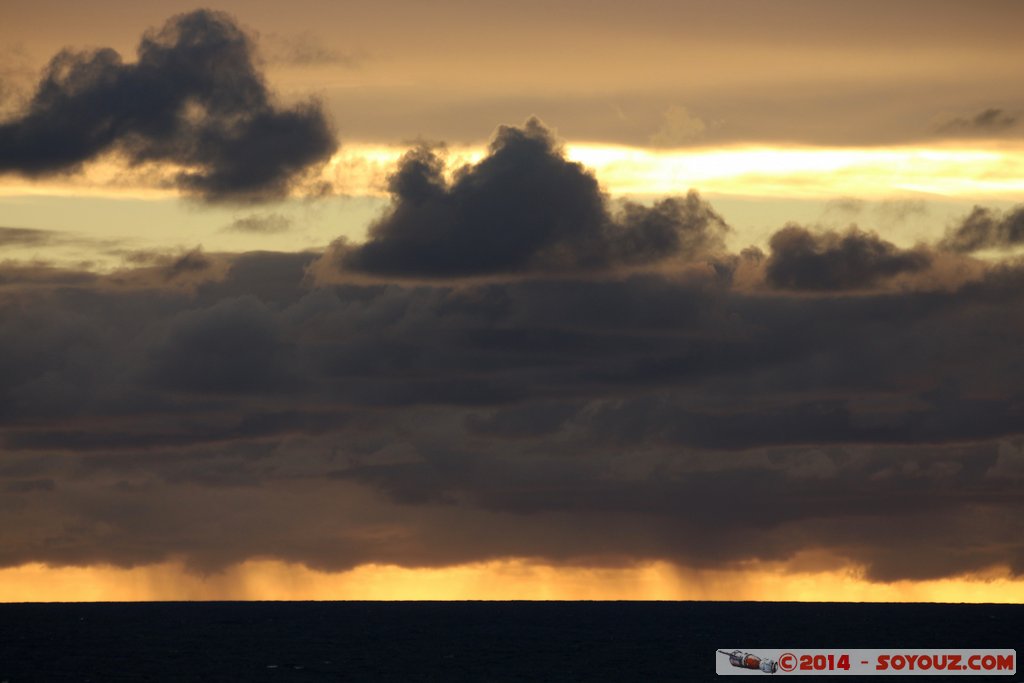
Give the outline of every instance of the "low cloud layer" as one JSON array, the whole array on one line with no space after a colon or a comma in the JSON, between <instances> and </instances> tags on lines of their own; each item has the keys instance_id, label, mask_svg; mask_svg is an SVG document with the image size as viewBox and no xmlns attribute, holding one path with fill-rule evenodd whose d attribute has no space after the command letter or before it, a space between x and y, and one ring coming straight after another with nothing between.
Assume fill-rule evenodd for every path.
<instances>
[{"instance_id":1,"label":"low cloud layer","mask_svg":"<svg viewBox=\"0 0 1024 683\"><path fill-rule=\"evenodd\" d=\"M692 259L720 247L727 227L721 217L695 194L665 199L650 207L628 202L619 212L613 211L596 178L580 164L568 161L550 132L534 118L523 127L500 127L483 161L456 170L450 183L446 178L444 160L432 149L423 146L406 154L388 184L394 200L386 215L371 227L369 241L359 245L338 244L330 258L342 270L381 276L438 278L533 272L597 271L622 266L646 265L673 258Z\"/></svg>"},{"instance_id":2,"label":"low cloud layer","mask_svg":"<svg viewBox=\"0 0 1024 683\"><path fill-rule=\"evenodd\" d=\"M161 29L147 32L139 44L136 63L125 63L115 50L62 51L51 59L24 113L0 124L0 170L34 177L72 171L108 152L123 153L131 163L166 162L186 167L173 181L179 189L208 200L258 200L282 196L305 171L329 159L338 144L319 105L313 101L287 108L276 105L253 59L253 41L225 14L203 9L171 18Z\"/></svg>"},{"instance_id":3,"label":"low cloud layer","mask_svg":"<svg viewBox=\"0 0 1024 683\"><path fill-rule=\"evenodd\" d=\"M134 268L105 276L19 274L6 264L0 282L0 488L4 489L2 563L137 564L177 558L207 572L252 557L283 559L334 570L376 561L428 567L511 556L588 565L663 559L694 567L724 567L748 560L788 560L808 550L866 567L870 580L933 578L999 566L1024 574L1020 485L1024 478L1024 441L1021 432L1024 271L1010 263L994 266L969 283L930 290L861 285L894 269L839 257L841 278L785 280L801 287L739 286L715 269L553 278L543 273L479 282L318 284L310 275L316 254L210 254L142 255ZM901 253L867 232L810 237L790 226L805 254L844 253L843 240L852 240L884 262ZM768 259L785 260L787 240L777 240Z\"/></svg>"}]
</instances>

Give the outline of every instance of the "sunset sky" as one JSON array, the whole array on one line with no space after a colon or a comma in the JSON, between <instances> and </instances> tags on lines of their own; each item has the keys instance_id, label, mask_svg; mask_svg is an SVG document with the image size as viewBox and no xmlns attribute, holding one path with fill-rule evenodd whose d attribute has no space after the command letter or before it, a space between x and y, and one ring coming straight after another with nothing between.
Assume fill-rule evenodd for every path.
<instances>
[{"instance_id":1,"label":"sunset sky","mask_svg":"<svg viewBox=\"0 0 1024 683\"><path fill-rule=\"evenodd\" d=\"M610 0L222 3L4 1L0 22L0 601L196 599L645 599L1024 601L1024 45L1024 2L1010 1Z\"/></svg>"}]
</instances>

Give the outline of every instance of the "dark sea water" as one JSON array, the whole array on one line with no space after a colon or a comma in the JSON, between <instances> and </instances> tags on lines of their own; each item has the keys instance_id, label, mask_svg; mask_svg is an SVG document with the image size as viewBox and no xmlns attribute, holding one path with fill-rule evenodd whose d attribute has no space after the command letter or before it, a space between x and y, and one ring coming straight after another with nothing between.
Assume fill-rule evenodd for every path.
<instances>
[{"instance_id":1,"label":"dark sea water","mask_svg":"<svg viewBox=\"0 0 1024 683\"><path fill-rule=\"evenodd\" d=\"M1024 644L1024 606L664 602L234 602L215 603L0 604L0 682L47 681L682 681L745 680L714 675L716 648L1017 648ZM975 676L945 681L1024 680L1021 676ZM933 680L924 678L874 678L870 680Z\"/></svg>"}]
</instances>

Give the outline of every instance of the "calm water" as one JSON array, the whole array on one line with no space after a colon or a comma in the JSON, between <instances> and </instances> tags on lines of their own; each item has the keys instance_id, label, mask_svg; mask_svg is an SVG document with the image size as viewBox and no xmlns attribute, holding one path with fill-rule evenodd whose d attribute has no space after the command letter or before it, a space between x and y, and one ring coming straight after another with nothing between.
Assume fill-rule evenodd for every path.
<instances>
[{"instance_id":1,"label":"calm water","mask_svg":"<svg viewBox=\"0 0 1024 683\"><path fill-rule=\"evenodd\" d=\"M392 603L350 602L342 603L180 603L0 605L0 682L49 681L718 681L714 673L715 648L876 648L1017 648L1024 644L1024 606L1000 606L756 603L522 602ZM973 677L941 680L1021 680L1016 677ZM919 677L869 680L929 680Z\"/></svg>"}]
</instances>

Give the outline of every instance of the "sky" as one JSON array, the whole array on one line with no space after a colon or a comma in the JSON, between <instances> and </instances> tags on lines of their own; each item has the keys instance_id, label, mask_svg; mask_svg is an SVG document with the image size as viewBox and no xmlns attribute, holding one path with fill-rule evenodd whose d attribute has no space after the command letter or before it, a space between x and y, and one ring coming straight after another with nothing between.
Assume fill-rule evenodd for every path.
<instances>
[{"instance_id":1,"label":"sky","mask_svg":"<svg viewBox=\"0 0 1024 683\"><path fill-rule=\"evenodd\" d=\"M8 1L0 17L0 601L203 599L687 599L1020 602L1024 593L1024 112L1024 5L1010 0L825 3L800 0L478 2L276 3Z\"/></svg>"}]
</instances>

